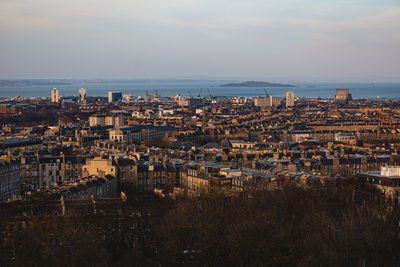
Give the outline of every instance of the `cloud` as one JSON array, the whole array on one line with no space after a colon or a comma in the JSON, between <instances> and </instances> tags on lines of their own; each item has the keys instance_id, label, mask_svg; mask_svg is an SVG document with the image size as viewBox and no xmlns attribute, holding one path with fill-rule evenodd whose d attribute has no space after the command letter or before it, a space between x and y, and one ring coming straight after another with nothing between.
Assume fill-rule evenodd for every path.
<instances>
[{"instance_id":1,"label":"cloud","mask_svg":"<svg viewBox=\"0 0 400 267\"><path fill-rule=\"evenodd\" d=\"M355 19L349 19L340 21L332 20L303 19L289 19L288 23L295 25L301 25L316 29L333 30L365 30L388 29L400 29L400 6L386 11L380 14L373 15L359 18Z\"/></svg>"},{"instance_id":2,"label":"cloud","mask_svg":"<svg viewBox=\"0 0 400 267\"><path fill-rule=\"evenodd\" d=\"M129 76L133 69L144 76L170 74L181 75L239 75L270 73L278 76L317 73L322 75L324 71L331 74L364 72L383 73L393 73L400 67L398 62L400 41L400 9L398 1L386 0L217 0L75 0L0 0L0 58L0 71L10 76L14 73L49 74L70 73L71 78L75 75L109 76Z\"/></svg>"},{"instance_id":3,"label":"cloud","mask_svg":"<svg viewBox=\"0 0 400 267\"><path fill-rule=\"evenodd\" d=\"M314 28L344 29L388 27L393 28L399 27L399 8L391 6L382 1L378 7L371 0L338 0L334 1L320 0L282 0L278 1L258 0L221 0L217 1L205 0L148 0L144 1L140 0L87 0L83 1L71 0L67 1L59 0L2 0L0 4L0 28L5 29L19 29L23 28L35 30L78 29L84 27L99 27L116 22L131 24L138 24L177 27L194 27L208 29L231 29L236 27L251 28L269 28L288 27L294 24Z\"/></svg>"}]
</instances>

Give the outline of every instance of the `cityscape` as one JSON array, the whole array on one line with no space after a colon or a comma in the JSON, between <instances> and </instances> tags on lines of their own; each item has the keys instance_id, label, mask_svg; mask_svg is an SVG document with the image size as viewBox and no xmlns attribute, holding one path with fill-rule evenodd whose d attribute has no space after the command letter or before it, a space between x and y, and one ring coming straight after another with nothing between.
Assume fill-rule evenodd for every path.
<instances>
[{"instance_id":1,"label":"cityscape","mask_svg":"<svg viewBox=\"0 0 400 267\"><path fill-rule=\"evenodd\" d=\"M155 0L144 3L137 1L51 3L41 0L34 4L25 0L19 4L6 0L0 6L0 57L0 113L0 266L361 266L400 266L400 49L400 4L385 0L380 3L335 0L330 3L311 1L224 1L224 5L205 1L172 1L168 4Z\"/></svg>"},{"instance_id":2,"label":"cityscape","mask_svg":"<svg viewBox=\"0 0 400 267\"><path fill-rule=\"evenodd\" d=\"M208 192L222 194L227 197L237 197L258 192L273 192L294 187L308 190L329 184L342 183L346 180L375 188L391 203L398 203L400 184L400 104L397 99L382 101L374 101L363 99L353 99L348 89L337 89L333 99L311 98L300 98L288 89L281 98L269 96L266 89L264 97L214 97L210 94L202 97L199 92L197 97L161 96L157 90L151 95L148 91L144 97L112 92L103 97L91 97L84 88L78 88L76 97L63 97L60 89L52 88L47 98L17 98L3 99L1 104L2 130L1 201L7 206L24 209L26 205L32 205L33 199L40 199L60 216L73 211L78 203L89 209L89 213L105 213L123 203L134 194L143 197L150 194L164 200L183 201L188 198L197 198ZM25 216L18 220L26 221ZM96 207L96 201L102 204Z\"/></svg>"}]
</instances>

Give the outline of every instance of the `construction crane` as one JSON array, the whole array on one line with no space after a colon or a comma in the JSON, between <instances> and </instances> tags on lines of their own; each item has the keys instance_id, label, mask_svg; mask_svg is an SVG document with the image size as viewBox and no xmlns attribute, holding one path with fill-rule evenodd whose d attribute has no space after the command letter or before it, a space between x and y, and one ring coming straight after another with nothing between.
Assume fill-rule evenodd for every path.
<instances>
[{"instance_id":1,"label":"construction crane","mask_svg":"<svg viewBox=\"0 0 400 267\"><path fill-rule=\"evenodd\" d=\"M210 98L212 98L209 88L207 88L209 95Z\"/></svg>"},{"instance_id":2,"label":"construction crane","mask_svg":"<svg viewBox=\"0 0 400 267\"><path fill-rule=\"evenodd\" d=\"M266 97L269 97L269 95L264 87L264 91L266 95Z\"/></svg>"},{"instance_id":3,"label":"construction crane","mask_svg":"<svg viewBox=\"0 0 400 267\"><path fill-rule=\"evenodd\" d=\"M177 99L181 99L180 98L181 93L180 92L173 98Z\"/></svg>"},{"instance_id":4,"label":"construction crane","mask_svg":"<svg viewBox=\"0 0 400 267\"><path fill-rule=\"evenodd\" d=\"M199 99L201 94L201 93L203 89L204 88L201 88L197 96Z\"/></svg>"},{"instance_id":5,"label":"construction crane","mask_svg":"<svg viewBox=\"0 0 400 267\"><path fill-rule=\"evenodd\" d=\"M190 95L192 99L193 97L193 96L190 90L188 90L188 91Z\"/></svg>"}]
</instances>

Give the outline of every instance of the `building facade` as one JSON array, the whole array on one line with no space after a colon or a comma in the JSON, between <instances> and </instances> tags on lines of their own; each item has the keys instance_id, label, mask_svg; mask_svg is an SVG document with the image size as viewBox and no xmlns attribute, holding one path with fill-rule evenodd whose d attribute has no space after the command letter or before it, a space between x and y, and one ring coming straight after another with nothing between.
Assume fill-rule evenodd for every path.
<instances>
[{"instance_id":1,"label":"building facade","mask_svg":"<svg viewBox=\"0 0 400 267\"><path fill-rule=\"evenodd\" d=\"M58 156L50 155L28 154L21 157L21 181L25 190L46 188L66 183L68 181L81 177L82 167L85 163L85 156L66 156L62 154Z\"/></svg>"},{"instance_id":2,"label":"building facade","mask_svg":"<svg viewBox=\"0 0 400 267\"><path fill-rule=\"evenodd\" d=\"M89 119L89 124L91 127L96 126L110 126L119 127L124 126L125 122L125 118L123 114L119 113L114 113L116 114L95 114L90 116Z\"/></svg>"},{"instance_id":3,"label":"building facade","mask_svg":"<svg viewBox=\"0 0 400 267\"><path fill-rule=\"evenodd\" d=\"M1 160L0 163L0 202L5 202L9 199L12 199L20 194L20 178L21 176L19 163L15 161Z\"/></svg>"},{"instance_id":4,"label":"building facade","mask_svg":"<svg viewBox=\"0 0 400 267\"><path fill-rule=\"evenodd\" d=\"M109 138L111 141L128 143L136 141L140 141L142 140L142 136L141 131L139 128L132 126L134 127L124 127L116 129L110 130L109 134Z\"/></svg>"}]
</instances>

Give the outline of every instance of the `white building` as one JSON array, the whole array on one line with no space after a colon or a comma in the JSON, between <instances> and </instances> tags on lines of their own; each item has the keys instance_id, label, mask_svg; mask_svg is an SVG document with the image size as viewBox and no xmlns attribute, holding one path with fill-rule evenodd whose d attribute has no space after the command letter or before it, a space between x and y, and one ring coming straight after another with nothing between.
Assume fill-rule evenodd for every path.
<instances>
[{"instance_id":1,"label":"white building","mask_svg":"<svg viewBox=\"0 0 400 267\"><path fill-rule=\"evenodd\" d=\"M357 141L356 137L353 133L339 132L340 133L335 133L335 141L343 142L349 145L355 145Z\"/></svg>"},{"instance_id":2,"label":"white building","mask_svg":"<svg viewBox=\"0 0 400 267\"><path fill-rule=\"evenodd\" d=\"M247 149L251 149L255 148L256 144L255 142L248 142L241 140L230 140L230 144L231 143L233 148L240 148Z\"/></svg>"},{"instance_id":3,"label":"white building","mask_svg":"<svg viewBox=\"0 0 400 267\"><path fill-rule=\"evenodd\" d=\"M385 167L381 167L381 168L380 172L381 176L390 177L400 177L400 166L389 166Z\"/></svg>"}]
</instances>

